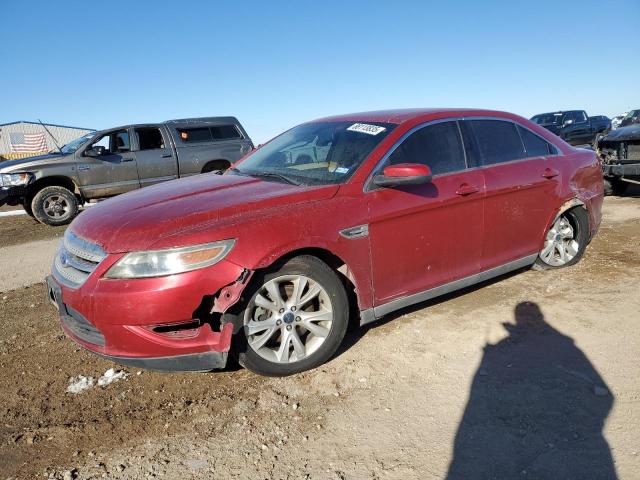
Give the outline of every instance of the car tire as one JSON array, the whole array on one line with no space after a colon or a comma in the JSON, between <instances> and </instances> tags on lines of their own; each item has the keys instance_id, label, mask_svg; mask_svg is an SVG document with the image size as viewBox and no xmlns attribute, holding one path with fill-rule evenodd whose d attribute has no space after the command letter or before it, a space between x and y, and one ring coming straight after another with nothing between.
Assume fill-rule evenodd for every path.
<instances>
[{"instance_id":1,"label":"car tire","mask_svg":"<svg viewBox=\"0 0 640 480\"><path fill-rule=\"evenodd\" d=\"M218 175L222 175L230 166L230 164L224 160L222 161L216 161L210 162L204 166L201 173L214 173Z\"/></svg>"},{"instance_id":2,"label":"car tire","mask_svg":"<svg viewBox=\"0 0 640 480\"><path fill-rule=\"evenodd\" d=\"M583 207L576 207L563 213L556 218L546 234L544 246L533 265L535 270L547 270L567 267L575 264L580 261L589 242L589 218L588 213Z\"/></svg>"},{"instance_id":3,"label":"car tire","mask_svg":"<svg viewBox=\"0 0 640 480\"><path fill-rule=\"evenodd\" d=\"M77 215L79 206L78 201L74 193L63 187L59 186L50 186L42 189L34 195L31 205L34 217L41 223L52 226L56 226L68 224Z\"/></svg>"},{"instance_id":4,"label":"car tire","mask_svg":"<svg viewBox=\"0 0 640 480\"><path fill-rule=\"evenodd\" d=\"M624 194L628 187L629 183L620 180L616 178L609 177L604 179L604 192L605 196L620 196Z\"/></svg>"},{"instance_id":5,"label":"car tire","mask_svg":"<svg viewBox=\"0 0 640 480\"><path fill-rule=\"evenodd\" d=\"M235 336L233 351L241 365L255 373L267 376L287 376L317 367L332 357L342 343L348 326L349 306L347 295L342 282L334 271L317 257L304 255L290 259L267 272L256 272L238 307L233 315L242 328Z\"/></svg>"}]
</instances>

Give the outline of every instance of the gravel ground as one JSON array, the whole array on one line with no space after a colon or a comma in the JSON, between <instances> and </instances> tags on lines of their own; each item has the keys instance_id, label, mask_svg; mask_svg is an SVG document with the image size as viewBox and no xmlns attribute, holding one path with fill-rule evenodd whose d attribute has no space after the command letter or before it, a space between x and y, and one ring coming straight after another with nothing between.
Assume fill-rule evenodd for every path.
<instances>
[{"instance_id":1,"label":"gravel ground","mask_svg":"<svg viewBox=\"0 0 640 480\"><path fill-rule=\"evenodd\" d=\"M637 362L640 351L640 297L637 286L640 279L640 205L635 198L607 198L603 227L578 266L551 272L524 271L448 297L402 311L367 329L351 333L342 352L320 369L283 379L262 378L237 368L206 374L163 374L125 369L128 378L76 394L66 393L71 378L80 375L96 379L117 366L87 353L62 336L42 284L7 292L0 296L0 367L4 373L0 378L0 478L165 478L418 479L441 478L638 478L640 467L640 385Z\"/></svg>"}]
</instances>

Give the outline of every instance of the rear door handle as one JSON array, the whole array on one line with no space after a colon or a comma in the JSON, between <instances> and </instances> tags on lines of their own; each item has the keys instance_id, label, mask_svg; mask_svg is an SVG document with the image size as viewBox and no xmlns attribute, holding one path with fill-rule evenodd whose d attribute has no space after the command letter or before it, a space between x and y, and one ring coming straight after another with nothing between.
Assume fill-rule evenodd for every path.
<instances>
[{"instance_id":1,"label":"rear door handle","mask_svg":"<svg viewBox=\"0 0 640 480\"><path fill-rule=\"evenodd\" d=\"M134 160L134 158L132 157L123 157L121 160L121 162L130 162Z\"/></svg>"},{"instance_id":2,"label":"rear door handle","mask_svg":"<svg viewBox=\"0 0 640 480\"><path fill-rule=\"evenodd\" d=\"M479 192L479 188L475 186L467 184L468 183L465 183L461 184L456 192L457 195L464 196Z\"/></svg>"},{"instance_id":3,"label":"rear door handle","mask_svg":"<svg viewBox=\"0 0 640 480\"><path fill-rule=\"evenodd\" d=\"M543 177L547 179L551 179L558 176L559 174L559 172L555 170L550 168L546 168L542 175Z\"/></svg>"}]
</instances>

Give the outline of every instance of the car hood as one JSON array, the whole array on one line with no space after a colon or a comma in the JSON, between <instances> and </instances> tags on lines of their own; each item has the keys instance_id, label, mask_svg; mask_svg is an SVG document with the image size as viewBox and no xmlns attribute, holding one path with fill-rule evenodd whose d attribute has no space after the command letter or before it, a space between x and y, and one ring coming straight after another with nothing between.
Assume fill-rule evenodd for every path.
<instances>
[{"instance_id":1,"label":"car hood","mask_svg":"<svg viewBox=\"0 0 640 480\"><path fill-rule=\"evenodd\" d=\"M323 200L334 196L339 187L334 185L317 187L299 186L263 180L247 176L204 174L167 182L132 192L101 202L85 211L75 219L69 228L80 237L98 244L108 253L114 253L183 246L200 242L203 236L198 236L198 241L191 241L188 232L202 228L206 223L207 241L221 240L216 235L216 226L220 223L241 225L243 220L255 219L257 213L284 206L289 208L297 204Z\"/></svg>"},{"instance_id":2,"label":"car hood","mask_svg":"<svg viewBox=\"0 0 640 480\"><path fill-rule=\"evenodd\" d=\"M60 153L51 153L49 154L36 156L19 159L0 162L0 173L7 173L27 170L31 168L38 167L52 162L62 158L68 157L71 155L64 155Z\"/></svg>"},{"instance_id":3,"label":"car hood","mask_svg":"<svg viewBox=\"0 0 640 480\"><path fill-rule=\"evenodd\" d=\"M628 126L619 128L608 133L606 136L602 138L602 141L619 141L636 140L640 139L640 124L636 124Z\"/></svg>"}]
</instances>

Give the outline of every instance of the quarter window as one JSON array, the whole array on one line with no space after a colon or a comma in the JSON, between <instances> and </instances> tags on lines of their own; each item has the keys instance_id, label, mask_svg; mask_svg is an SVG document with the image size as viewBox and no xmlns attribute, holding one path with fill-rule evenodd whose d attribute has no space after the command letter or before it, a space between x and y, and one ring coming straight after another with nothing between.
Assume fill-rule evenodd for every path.
<instances>
[{"instance_id":1,"label":"quarter window","mask_svg":"<svg viewBox=\"0 0 640 480\"><path fill-rule=\"evenodd\" d=\"M478 144L481 155L481 161L482 165L491 165L510 161L526 157L524 147L514 123L505 121L495 120L472 120L471 122Z\"/></svg>"},{"instance_id":2,"label":"quarter window","mask_svg":"<svg viewBox=\"0 0 640 480\"><path fill-rule=\"evenodd\" d=\"M240 134L237 129L234 125L222 125L220 126L211 127L212 136L214 140L223 140L240 138Z\"/></svg>"},{"instance_id":3,"label":"quarter window","mask_svg":"<svg viewBox=\"0 0 640 480\"><path fill-rule=\"evenodd\" d=\"M556 150L546 141L532 132L518 125L518 131L519 131L526 150L527 157L533 157L549 155Z\"/></svg>"},{"instance_id":4,"label":"quarter window","mask_svg":"<svg viewBox=\"0 0 640 480\"><path fill-rule=\"evenodd\" d=\"M428 165L434 175L464 170L466 168L464 151L461 142L459 130L456 122L443 122L424 127L413 133L398 146L389 157L388 164L416 163Z\"/></svg>"},{"instance_id":5,"label":"quarter window","mask_svg":"<svg viewBox=\"0 0 640 480\"><path fill-rule=\"evenodd\" d=\"M219 125L219 126L182 129L177 129L179 135L181 140L188 143L195 142L207 142L243 138L235 125Z\"/></svg>"}]
</instances>

